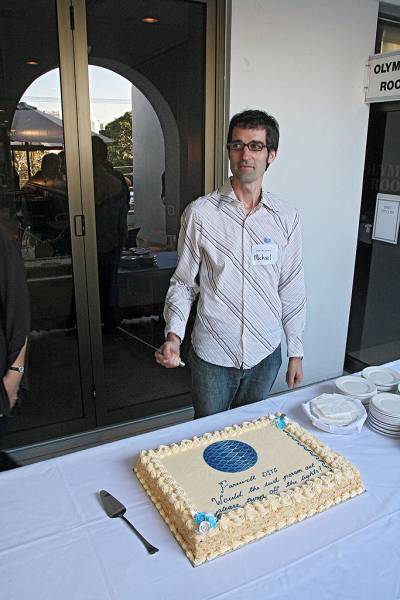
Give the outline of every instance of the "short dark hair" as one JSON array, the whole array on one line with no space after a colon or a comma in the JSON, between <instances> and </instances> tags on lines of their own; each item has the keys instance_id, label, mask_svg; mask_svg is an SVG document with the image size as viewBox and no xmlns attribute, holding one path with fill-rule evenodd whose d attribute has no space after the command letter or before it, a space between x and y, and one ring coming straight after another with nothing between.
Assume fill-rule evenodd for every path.
<instances>
[{"instance_id":1,"label":"short dark hair","mask_svg":"<svg viewBox=\"0 0 400 600\"><path fill-rule=\"evenodd\" d=\"M59 164L59 160L58 157L59 156L54 153L48 153L43 156L41 162L41 169L44 170L55 168L58 168Z\"/></svg>"},{"instance_id":2,"label":"short dark hair","mask_svg":"<svg viewBox=\"0 0 400 600\"><path fill-rule=\"evenodd\" d=\"M92 156L94 164L102 164L106 162L108 157L108 152L107 147L104 141L97 135L92 135L91 142L92 140Z\"/></svg>"},{"instance_id":3,"label":"short dark hair","mask_svg":"<svg viewBox=\"0 0 400 600\"><path fill-rule=\"evenodd\" d=\"M273 150L277 151L279 143L279 125L276 119L264 111L258 110L247 110L233 116L229 125L227 141L228 145L232 140L232 133L234 128L237 127L248 129L264 129L266 132L266 142L268 150Z\"/></svg>"}]
</instances>

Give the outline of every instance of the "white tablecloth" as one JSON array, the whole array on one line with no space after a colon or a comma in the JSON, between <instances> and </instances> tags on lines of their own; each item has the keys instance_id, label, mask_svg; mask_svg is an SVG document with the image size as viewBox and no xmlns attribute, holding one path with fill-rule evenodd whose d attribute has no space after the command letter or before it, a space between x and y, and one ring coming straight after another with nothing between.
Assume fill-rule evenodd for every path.
<instances>
[{"instance_id":1,"label":"white tablecloth","mask_svg":"<svg viewBox=\"0 0 400 600\"><path fill-rule=\"evenodd\" d=\"M306 419L299 404L325 392L334 392L334 383L324 382L239 409L83 451L0 474L0 598L6 600L164 600L236 599L394 600L400 598L400 440L381 436L365 426L359 435L335 436L316 430ZM197 568L193 568L142 488L131 469L139 451L169 443L271 413L279 409L306 427L334 450L343 454L361 471L367 491L360 496ZM119 519L109 519L104 513L96 494L101 489L106 489L127 506L127 516L150 541L161 550L150 557L128 527ZM400 360L393 365L400 371Z\"/></svg>"}]
</instances>

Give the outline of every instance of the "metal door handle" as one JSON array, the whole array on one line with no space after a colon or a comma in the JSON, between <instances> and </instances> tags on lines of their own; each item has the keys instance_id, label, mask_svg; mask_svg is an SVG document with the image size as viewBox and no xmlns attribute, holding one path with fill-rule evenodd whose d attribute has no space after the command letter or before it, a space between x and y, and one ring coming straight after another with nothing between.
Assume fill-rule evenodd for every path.
<instances>
[{"instance_id":1,"label":"metal door handle","mask_svg":"<svg viewBox=\"0 0 400 600\"><path fill-rule=\"evenodd\" d=\"M74 215L74 226L75 236L77 237L81 237L85 236L85 216L82 214L77 214L79 215Z\"/></svg>"}]
</instances>

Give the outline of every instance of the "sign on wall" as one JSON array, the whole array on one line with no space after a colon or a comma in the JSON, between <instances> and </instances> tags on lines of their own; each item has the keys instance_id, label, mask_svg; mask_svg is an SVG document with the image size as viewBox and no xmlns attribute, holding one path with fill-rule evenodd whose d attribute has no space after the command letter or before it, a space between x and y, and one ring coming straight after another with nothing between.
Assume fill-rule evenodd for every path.
<instances>
[{"instance_id":1,"label":"sign on wall","mask_svg":"<svg viewBox=\"0 0 400 600\"><path fill-rule=\"evenodd\" d=\"M400 196L385 194L378 194L377 199L374 220L372 237L373 239L390 243L397 244L400 220Z\"/></svg>"},{"instance_id":2,"label":"sign on wall","mask_svg":"<svg viewBox=\"0 0 400 600\"><path fill-rule=\"evenodd\" d=\"M389 53L377 54L371 57L367 66L367 79L365 88L366 90L365 100L367 103L400 100L400 52L387 52Z\"/></svg>"}]
</instances>

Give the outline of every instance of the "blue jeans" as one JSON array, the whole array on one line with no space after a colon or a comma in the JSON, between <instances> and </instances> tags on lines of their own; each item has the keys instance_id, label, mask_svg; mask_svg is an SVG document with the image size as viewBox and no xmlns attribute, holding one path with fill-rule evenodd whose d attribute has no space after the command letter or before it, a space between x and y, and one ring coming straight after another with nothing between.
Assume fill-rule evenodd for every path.
<instances>
[{"instance_id":1,"label":"blue jeans","mask_svg":"<svg viewBox=\"0 0 400 600\"><path fill-rule=\"evenodd\" d=\"M194 418L199 418L262 400L266 398L270 391L279 371L282 362L281 355L281 346L279 345L274 352L250 369L218 366L202 360L191 347L189 354L189 363L191 371L192 385L192 399L195 412Z\"/></svg>"}]
</instances>

